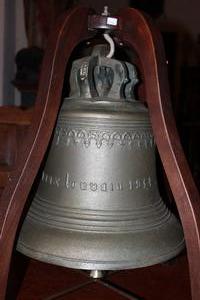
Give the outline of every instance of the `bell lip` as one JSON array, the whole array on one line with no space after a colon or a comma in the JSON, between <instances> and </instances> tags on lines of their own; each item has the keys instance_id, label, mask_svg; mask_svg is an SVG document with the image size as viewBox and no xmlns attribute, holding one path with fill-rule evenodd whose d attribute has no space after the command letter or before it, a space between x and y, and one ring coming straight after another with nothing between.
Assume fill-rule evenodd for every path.
<instances>
[{"instance_id":1,"label":"bell lip","mask_svg":"<svg viewBox=\"0 0 200 300\"><path fill-rule=\"evenodd\" d=\"M77 269L90 270L118 270L133 269L147 267L151 266L168 261L178 256L185 248L185 242L184 237L181 242L171 251L159 256L157 256L153 259L149 258L146 260L142 260L136 263L131 262L130 260L118 261L114 261L110 262L93 260L83 262L81 259L76 259L64 258L60 256L53 256L46 253L34 250L30 247L25 246L21 241L17 246L17 251L27 256L45 263L49 263L51 264L69 268Z\"/></svg>"},{"instance_id":2,"label":"bell lip","mask_svg":"<svg viewBox=\"0 0 200 300\"><path fill-rule=\"evenodd\" d=\"M27 222L22 226L22 230L17 245L17 250L25 255L41 261L70 268L92 270L110 270L131 269L150 266L167 261L178 255L185 247L184 235L181 226L172 214L171 218L165 223L159 226L158 235L154 236L156 232L155 229L144 231L142 237L141 232L136 233L132 232L117 234L98 233L96 236L94 233L83 233L78 231L64 232L58 229L51 230L53 228L44 226L41 235L38 240L38 234L29 235L30 225L36 234L41 227L35 222ZM61 252L55 252L55 239L52 245L52 237L57 235L58 234L59 238L65 237L61 246ZM103 256L96 254L96 259L92 258L90 250L95 248L99 249L98 242L99 240L104 247L100 252L104 253ZM76 247L83 250L77 252L77 257L72 257ZM114 254L110 247L111 243L115 248L116 244L118 245ZM174 230L171 236L166 233L174 228ZM84 253L84 250L88 248L89 253ZM127 249L128 252L123 254L123 249ZM106 240L110 240L110 244L107 244ZM142 255L140 249L144 249ZM92 254L97 252L92 250ZM63 232L60 237L59 233ZM76 244L78 238L79 243ZM127 242L124 248L125 242L126 240ZM151 239L155 236L153 241Z\"/></svg>"}]
</instances>

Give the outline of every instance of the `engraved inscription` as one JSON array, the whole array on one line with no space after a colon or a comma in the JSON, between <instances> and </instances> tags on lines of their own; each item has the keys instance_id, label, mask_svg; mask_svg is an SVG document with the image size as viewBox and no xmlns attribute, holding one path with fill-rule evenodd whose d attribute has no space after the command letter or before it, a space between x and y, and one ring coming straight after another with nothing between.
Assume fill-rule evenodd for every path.
<instances>
[{"instance_id":1,"label":"engraved inscription","mask_svg":"<svg viewBox=\"0 0 200 300\"><path fill-rule=\"evenodd\" d=\"M43 171L42 178L42 182L45 184L59 188L64 187L68 190L77 190L95 192L108 192L131 191L143 189L144 190L148 190L152 188L152 180L150 176L142 178L138 178L131 180L131 179L126 182L125 181L109 182L100 182L81 180L76 180L67 172L65 177L61 177L55 176L48 174Z\"/></svg>"},{"instance_id":2,"label":"engraved inscription","mask_svg":"<svg viewBox=\"0 0 200 300\"><path fill-rule=\"evenodd\" d=\"M57 187L60 187L61 178L59 177L49 175L44 172L42 174L42 181L47 184L53 185Z\"/></svg>"},{"instance_id":3,"label":"engraved inscription","mask_svg":"<svg viewBox=\"0 0 200 300\"><path fill-rule=\"evenodd\" d=\"M81 144L87 148L92 144L90 143L96 144L97 148L101 148L104 145L110 148L115 144L119 145L123 147L125 146L145 149L154 147L154 139L152 133L149 131L140 132L132 131L128 131L124 132L120 131L102 130L90 129L82 129L80 128L72 129L68 127L64 128L59 126L56 127L55 137L56 141L55 142L56 145L65 145L65 146Z\"/></svg>"}]
</instances>

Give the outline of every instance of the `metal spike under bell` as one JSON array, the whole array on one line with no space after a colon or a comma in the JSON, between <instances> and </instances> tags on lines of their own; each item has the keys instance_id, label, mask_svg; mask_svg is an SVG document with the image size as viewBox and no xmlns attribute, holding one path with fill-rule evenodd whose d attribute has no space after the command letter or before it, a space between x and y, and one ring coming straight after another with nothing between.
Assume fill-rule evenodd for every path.
<instances>
[{"instance_id":1,"label":"metal spike under bell","mask_svg":"<svg viewBox=\"0 0 200 300\"><path fill-rule=\"evenodd\" d=\"M74 61L72 67L70 80L71 88L70 97L65 99L60 111L53 139L37 192L22 226L17 246L18 250L28 256L46 262L68 267L92 270L96 274L100 270L110 270L143 267L166 261L177 255L184 248L184 239L181 226L176 218L168 209L160 196L156 177L155 156L155 145L147 108L141 102L134 99L134 87L137 82L137 73L135 67L128 63L105 57L105 51L104 46L97 46L91 56Z\"/></svg>"}]
</instances>

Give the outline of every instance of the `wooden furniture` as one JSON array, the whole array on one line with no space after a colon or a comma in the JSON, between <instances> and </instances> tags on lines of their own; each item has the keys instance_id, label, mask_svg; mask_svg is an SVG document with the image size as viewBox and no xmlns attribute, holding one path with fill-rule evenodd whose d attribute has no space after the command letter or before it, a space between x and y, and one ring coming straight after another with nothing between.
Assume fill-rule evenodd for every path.
<instances>
[{"instance_id":1,"label":"wooden furniture","mask_svg":"<svg viewBox=\"0 0 200 300\"><path fill-rule=\"evenodd\" d=\"M199 235L200 225L200 199L181 147L174 120L170 103L169 91L166 73L166 66L163 48L160 36L150 19L134 9L127 8L119 11L117 28L113 32L116 42L135 50L139 57L139 66L144 78L146 99L148 104L155 138L163 165L180 215L184 231L189 261L192 299L200 300L200 239ZM23 138L20 143L16 163L16 168L11 172L1 195L0 204L0 292L0 300L5 298L6 289L11 256L17 230L26 201L51 137L60 104L64 77L66 66L73 49L78 43L90 38L95 34L95 30L88 31L88 19L89 9L78 6L62 16L54 31L52 32L44 59L38 94L31 124L27 129ZM101 27L103 19L93 17L89 25L93 28Z\"/></svg>"},{"instance_id":2,"label":"wooden furniture","mask_svg":"<svg viewBox=\"0 0 200 300\"><path fill-rule=\"evenodd\" d=\"M10 173L17 167L16 162L20 153L20 146L22 142L26 139L26 132L31 123L32 111L31 109L27 110L23 110L19 108L6 106L4 107L0 107L0 138L1 142L0 145L0 196L8 182Z\"/></svg>"}]
</instances>

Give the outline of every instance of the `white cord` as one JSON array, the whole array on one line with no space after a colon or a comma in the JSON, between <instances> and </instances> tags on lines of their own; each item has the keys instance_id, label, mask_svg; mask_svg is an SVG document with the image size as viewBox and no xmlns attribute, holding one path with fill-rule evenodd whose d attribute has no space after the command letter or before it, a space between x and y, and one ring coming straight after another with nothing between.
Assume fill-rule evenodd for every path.
<instances>
[{"instance_id":1,"label":"white cord","mask_svg":"<svg viewBox=\"0 0 200 300\"><path fill-rule=\"evenodd\" d=\"M114 56L115 49L115 45L113 40L108 33L104 33L103 35L106 41L109 43L110 47L110 52L105 56L108 58L112 58L113 54Z\"/></svg>"}]
</instances>

